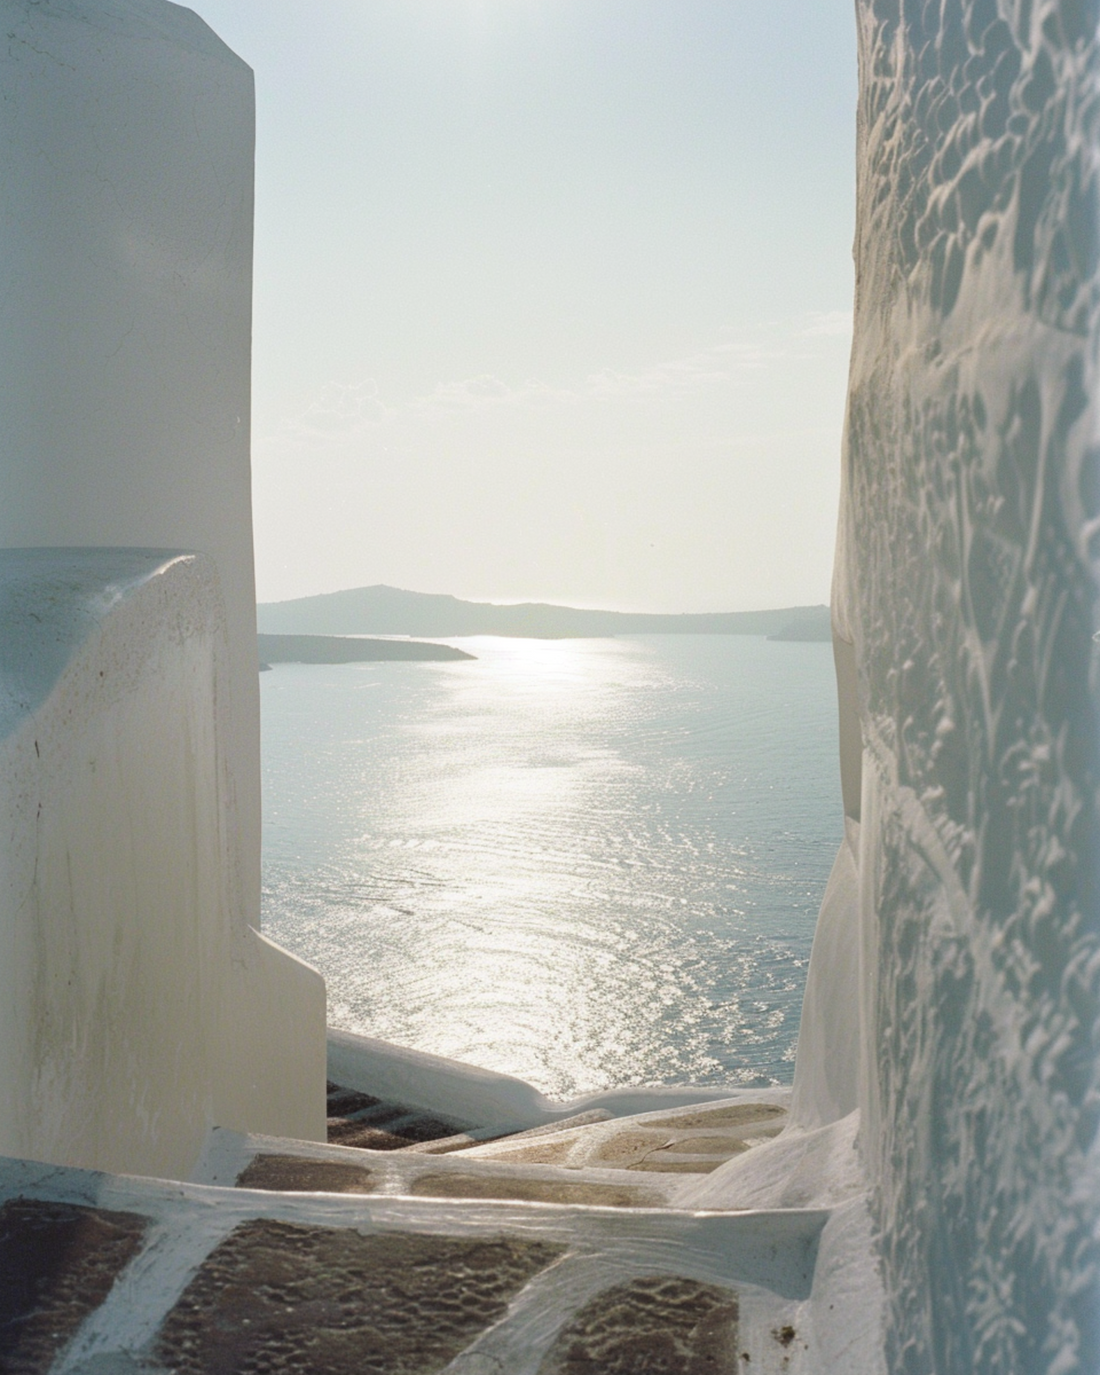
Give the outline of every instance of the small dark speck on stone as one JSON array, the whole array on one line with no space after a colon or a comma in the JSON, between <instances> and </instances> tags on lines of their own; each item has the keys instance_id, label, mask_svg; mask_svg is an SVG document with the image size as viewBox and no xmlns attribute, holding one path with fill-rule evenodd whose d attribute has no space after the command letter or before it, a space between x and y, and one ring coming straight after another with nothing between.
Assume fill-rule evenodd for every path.
<instances>
[{"instance_id":1,"label":"small dark speck on stone","mask_svg":"<svg viewBox=\"0 0 1100 1375\"><path fill-rule=\"evenodd\" d=\"M773 1329L772 1335L777 1342L785 1348L791 1345L797 1335L795 1328L789 1325L786 1325L778 1329Z\"/></svg>"}]
</instances>

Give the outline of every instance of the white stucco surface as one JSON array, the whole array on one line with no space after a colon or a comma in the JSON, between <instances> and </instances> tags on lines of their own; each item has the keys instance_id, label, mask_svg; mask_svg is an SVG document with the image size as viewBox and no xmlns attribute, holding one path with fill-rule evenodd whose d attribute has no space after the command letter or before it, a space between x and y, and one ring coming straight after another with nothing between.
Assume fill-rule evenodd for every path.
<instances>
[{"instance_id":1,"label":"white stucco surface","mask_svg":"<svg viewBox=\"0 0 1100 1375\"><path fill-rule=\"evenodd\" d=\"M834 600L848 838L829 886L810 969L794 1096L795 1125L777 1153L807 1142L858 1103L858 1139L871 1187L870 1231L883 1285L885 1362L890 1372L1019 1375L1100 1370L1100 1281L1097 1105L1100 1101L1100 645L1100 402L1100 14L1094 4L976 0L945 6L859 0L857 296ZM762 1158L716 1171L710 1190L765 1168ZM821 1048L850 1046L847 1064L831 1066ZM854 760L852 721L858 722L863 758Z\"/></svg>"},{"instance_id":2,"label":"white stucco surface","mask_svg":"<svg viewBox=\"0 0 1100 1375\"><path fill-rule=\"evenodd\" d=\"M0 409L0 546L94 546L197 550L214 560L229 630L223 689L232 726L224 744L238 818L244 920L259 926L259 728L249 456L253 170L253 74L192 11L162 0L0 0L5 40L0 62Z\"/></svg>"},{"instance_id":3,"label":"white stucco surface","mask_svg":"<svg viewBox=\"0 0 1100 1375\"><path fill-rule=\"evenodd\" d=\"M0 62L0 388L0 733L0 786L5 828L0 839L0 1150L51 1161L164 1174L187 1173L209 1124L308 1137L324 1137L324 992L321 978L258 935L260 870L259 719L249 468L253 134L252 73L192 11L161 0L0 0L6 40Z\"/></svg>"},{"instance_id":4,"label":"white stucco surface","mask_svg":"<svg viewBox=\"0 0 1100 1375\"><path fill-rule=\"evenodd\" d=\"M319 976L239 922L242 878L225 745L229 727L220 692L227 651L225 620L211 562L200 557L125 550L0 550L0 554L0 941L0 1152L67 1164L175 1176L188 1171L211 1123L324 1139L324 988Z\"/></svg>"},{"instance_id":5,"label":"white stucco surface","mask_svg":"<svg viewBox=\"0 0 1100 1375\"><path fill-rule=\"evenodd\" d=\"M846 1116L858 1108L861 1054L860 1035L860 1004L855 987L859 966L859 929L857 920L859 883L858 859L859 823L847 820L846 835L834 863L818 917L801 1017L791 1109L793 1122L813 1130Z\"/></svg>"}]
</instances>

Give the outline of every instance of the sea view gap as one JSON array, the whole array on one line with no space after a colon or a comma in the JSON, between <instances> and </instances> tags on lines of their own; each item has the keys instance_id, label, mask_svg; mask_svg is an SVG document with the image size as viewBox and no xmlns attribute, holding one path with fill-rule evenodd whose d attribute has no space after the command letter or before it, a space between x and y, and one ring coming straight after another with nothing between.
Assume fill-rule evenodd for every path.
<instances>
[{"instance_id":1,"label":"sea view gap","mask_svg":"<svg viewBox=\"0 0 1100 1375\"><path fill-rule=\"evenodd\" d=\"M269 936L319 968L328 982L329 1024L521 1076L557 1098L628 1084L789 1084L815 918L842 829L832 653L826 642L777 642L751 635L653 635L550 640L468 637L446 641L477 656L473 662L281 663L262 675L264 814L263 927Z\"/></svg>"}]
</instances>

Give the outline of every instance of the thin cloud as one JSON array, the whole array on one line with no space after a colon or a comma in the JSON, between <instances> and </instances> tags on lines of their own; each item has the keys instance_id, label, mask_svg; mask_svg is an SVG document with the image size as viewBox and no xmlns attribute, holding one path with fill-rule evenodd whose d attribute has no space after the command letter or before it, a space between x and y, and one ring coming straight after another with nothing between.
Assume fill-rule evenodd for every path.
<instances>
[{"instance_id":1,"label":"thin cloud","mask_svg":"<svg viewBox=\"0 0 1100 1375\"><path fill-rule=\"evenodd\" d=\"M372 379L356 383L344 384L333 382L326 385L304 413L295 419L284 423L284 431L295 432L304 438L321 435L340 436L357 432L367 426L375 425L385 419L390 412L380 399L377 383Z\"/></svg>"},{"instance_id":2,"label":"thin cloud","mask_svg":"<svg viewBox=\"0 0 1100 1375\"><path fill-rule=\"evenodd\" d=\"M799 332L799 337L807 338L827 336L831 337L850 336L853 330L853 312L849 311L814 312L807 316L805 325Z\"/></svg>"},{"instance_id":3,"label":"thin cloud","mask_svg":"<svg viewBox=\"0 0 1100 1375\"><path fill-rule=\"evenodd\" d=\"M768 330L767 337L725 338L708 348L631 372L608 368L591 374L575 387L555 387L533 378L514 386L492 373L439 383L430 393L385 404L374 381L328 384L300 416L282 422L280 436L301 442L351 439L364 431L414 415L458 416L505 409L569 407L591 401L656 399L694 394L714 393L770 366L813 355L799 340L840 337L851 333L851 312L819 312Z\"/></svg>"}]
</instances>

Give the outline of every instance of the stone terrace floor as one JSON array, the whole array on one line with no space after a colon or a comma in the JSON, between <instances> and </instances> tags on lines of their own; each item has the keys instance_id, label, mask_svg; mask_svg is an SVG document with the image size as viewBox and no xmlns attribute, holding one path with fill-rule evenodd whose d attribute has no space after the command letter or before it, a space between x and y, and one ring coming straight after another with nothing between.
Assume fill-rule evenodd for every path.
<instances>
[{"instance_id":1,"label":"stone terrace floor","mask_svg":"<svg viewBox=\"0 0 1100 1375\"><path fill-rule=\"evenodd\" d=\"M0 1162L0 1371L8 1375L236 1375L248 1372L300 1372L321 1375L718 1375L806 1369L799 1311L808 1297L824 1210L694 1212L676 1201L726 1159L751 1149L780 1130L786 1114L777 1103L734 1100L616 1119L602 1111L491 1141L446 1121L330 1085L328 1145L213 1131L191 1183L112 1176L16 1161Z\"/></svg>"}]
</instances>

